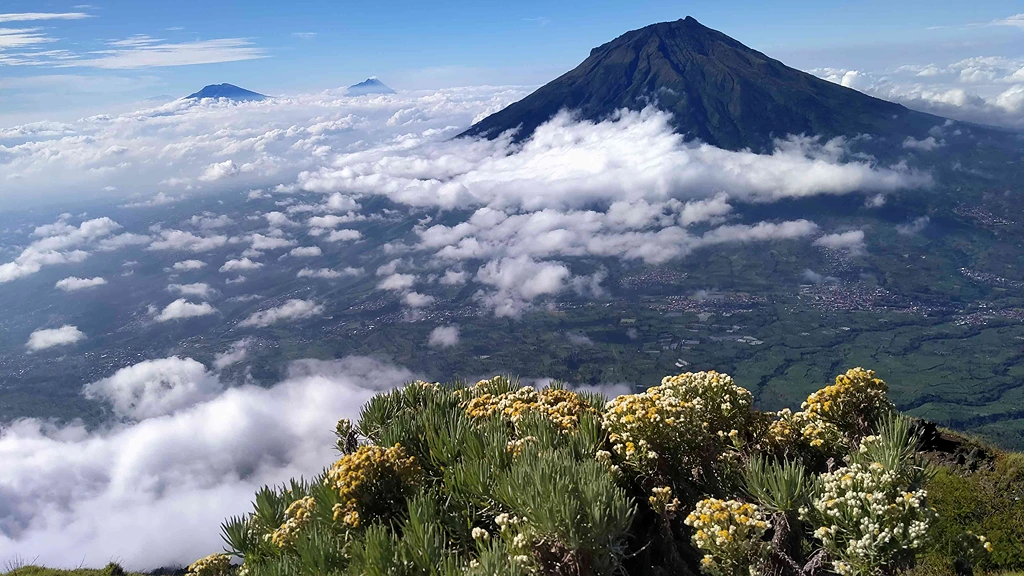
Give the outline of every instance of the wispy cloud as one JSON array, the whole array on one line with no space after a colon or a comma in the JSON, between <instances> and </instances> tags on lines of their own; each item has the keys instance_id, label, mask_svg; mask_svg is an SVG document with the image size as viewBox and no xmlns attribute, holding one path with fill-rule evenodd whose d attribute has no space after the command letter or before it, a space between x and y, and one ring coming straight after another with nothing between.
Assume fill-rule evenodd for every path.
<instances>
[{"instance_id":1,"label":"wispy cloud","mask_svg":"<svg viewBox=\"0 0 1024 576\"><path fill-rule=\"evenodd\" d=\"M306 39L311 39L317 36L317 32L293 32L292 35L299 38Z\"/></svg>"},{"instance_id":2,"label":"wispy cloud","mask_svg":"<svg viewBox=\"0 0 1024 576\"><path fill-rule=\"evenodd\" d=\"M0 28L0 50L15 48L23 48L51 42L56 40L42 33L39 28Z\"/></svg>"},{"instance_id":3,"label":"wispy cloud","mask_svg":"<svg viewBox=\"0 0 1024 576\"><path fill-rule=\"evenodd\" d=\"M262 48L255 46L251 40L242 38L227 38L177 43L172 43L142 35L138 35L125 39L108 42L111 49L91 52L77 59L63 63L64 66L79 66L106 69L132 69L158 67L169 67L230 62L257 59L267 57L266 51Z\"/></svg>"},{"instance_id":4,"label":"wispy cloud","mask_svg":"<svg viewBox=\"0 0 1024 576\"><path fill-rule=\"evenodd\" d=\"M999 26L1009 26L1018 28L1024 30L1024 13L1021 13L1013 15L1006 18L994 20L989 24Z\"/></svg>"},{"instance_id":5,"label":"wispy cloud","mask_svg":"<svg viewBox=\"0 0 1024 576\"><path fill-rule=\"evenodd\" d=\"M77 20L91 17L89 14L81 12L51 13L31 12L33 13L0 13L0 23L13 22L37 21L52 20Z\"/></svg>"}]
</instances>

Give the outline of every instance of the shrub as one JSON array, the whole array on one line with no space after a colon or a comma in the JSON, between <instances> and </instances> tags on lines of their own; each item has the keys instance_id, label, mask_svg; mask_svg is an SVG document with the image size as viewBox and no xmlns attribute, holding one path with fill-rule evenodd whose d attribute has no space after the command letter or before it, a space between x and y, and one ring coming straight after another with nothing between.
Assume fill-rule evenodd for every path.
<instances>
[{"instance_id":1,"label":"shrub","mask_svg":"<svg viewBox=\"0 0 1024 576\"><path fill-rule=\"evenodd\" d=\"M808 398L802 411L765 414L752 409L752 395L723 373L703 372L666 377L660 385L607 402L557 386L535 389L501 376L469 385L416 382L370 399L356 424L341 420L336 428L341 458L320 476L258 491L251 513L227 520L222 533L230 554L244 561L238 572L248 575L545 575L690 574L701 571L711 576L833 573L884 576L911 565L920 549L932 541L930 562L957 554L981 566L1018 549L986 521L992 510L955 512L956 523L977 525L992 542L951 530L942 517L933 527L924 484L936 487L939 503L949 505L967 490L982 485L1011 492L1024 467L1006 460L990 480L929 473L922 462L909 421L893 415L883 383L869 371L854 368ZM189 570L197 576L217 576L231 570L226 554L199 560Z\"/></svg>"}]
</instances>

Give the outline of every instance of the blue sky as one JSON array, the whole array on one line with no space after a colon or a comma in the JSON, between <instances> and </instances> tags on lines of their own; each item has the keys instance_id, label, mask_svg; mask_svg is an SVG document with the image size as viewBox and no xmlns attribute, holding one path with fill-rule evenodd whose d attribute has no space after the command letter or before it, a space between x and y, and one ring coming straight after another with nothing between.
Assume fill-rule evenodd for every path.
<instances>
[{"instance_id":1,"label":"blue sky","mask_svg":"<svg viewBox=\"0 0 1024 576\"><path fill-rule=\"evenodd\" d=\"M973 2L878 1L836 2L781 1L773 2L630 2L597 0L490 2L455 0L435 3L410 1L336 2L305 0L198 1L100 0L94 4L30 0L0 0L0 87L1 113L28 118L116 106L158 96L181 96L210 83L229 82L274 95L350 85L373 74L399 90L478 84L540 84L575 66L594 47L630 29L687 15L802 69L828 66L882 70L898 54L901 64L926 64L976 56L1020 56L1024 50L1024 19L1013 25L992 25L1023 11L1018 3L1007 1Z\"/></svg>"}]
</instances>

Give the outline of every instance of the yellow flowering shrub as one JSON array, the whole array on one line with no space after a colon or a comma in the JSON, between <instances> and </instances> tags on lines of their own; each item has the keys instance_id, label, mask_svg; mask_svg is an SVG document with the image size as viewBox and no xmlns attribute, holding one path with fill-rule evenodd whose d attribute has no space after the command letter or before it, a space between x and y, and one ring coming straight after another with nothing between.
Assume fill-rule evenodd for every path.
<instances>
[{"instance_id":1,"label":"yellow flowering shrub","mask_svg":"<svg viewBox=\"0 0 1024 576\"><path fill-rule=\"evenodd\" d=\"M511 391L500 393L491 392L505 383L501 376L487 380L481 381L467 391L472 397L463 404L466 414L473 418L485 418L498 415L516 424L526 413L533 412L542 415L554 423L562 430L572 430L578 425L580 415L588 412L593 413L597 412L592 406L572 391L555 388L546 388L538 391L534 387L526 386Z\"/></svg>"},{"instance_id":2,"label":"yellow flowering shrub","mask_svg":"<svg viewBox=\"0 0 1024 576\"><path fill-rule=\"evenodd\" d=\"M704 554L701 563L701 571L710 576L748 576L759 573L760 565L768 550L766 543L762 541L762 536L770 527L758 505L732 500L709 498L699 502L683 522L694 529L693 542Z\"/></svg>"},{"instance_id":3,"label":"yellow flowering shrub","mask_svg":"<svg viewBox=\"0 0 1024 576\"><path fill-rule=\"evenodd\" d=\"M609 435L613 450L621 459L635 469L648 473L669 470L695 471L728 456L728 447L740 444L751 420L753 399L749 391L736 385L728 375L712 371L682 374L664 378L661 385L653 387L642 393L620 396L607 403L602 422Z\"/></svg>"},{"instance_id":4,"label":"yellow flowering shrub","mask_svg":"<svg viewBox=\"0 0 1024 576\"><path fill-rule=\"evenodd\" d=\"M894 408L886 396L888 388L884 381L875 377L875 372L858 367L836 377L835 384L825 387L810 395L801 406L802 411L794 414L794 421L801 426L801 437L813 446L834 446L846 439L856 439L870 432L871 425L884 413Z\"/></svg>"},{"instance_id":5,"label":"yellow flowering shrub","mask_svg":"<svg viewBox=\"0 0 1024 576\"><path fill-rule=\"evenodd\" d=\"M231 568L229 555L221 553L222 554L213 554L200 559L191 564L188 568L187 573L190 576L227 576L230 572Z\"/></svg>"},{"instance_id":6,"label":"yellow flowering shrub","mask_svg":"<svg viewBox=\"0 0 1024 576\"><path fill-rule=\"evenodd\" d=\"M365 445L342 457L326 472L325 484L338 492L341 502L334 506L333 515L335 521L340 520L351 527L358 527L362 519L368 517L388 517L399 511L403 505L404 499L408 497L419 483L423 472L413 456L408 456L400 444L386 449L375 445Z\"/></svg>"},{"instance_id":7,"label":"yellow flowering shrub","mask_svg":"<svg viewBox=\"0 0 1024 576\"><path fill-rule=\"evenodd\" d=\"M286 520L282 525L269 535L269 539L276 547L283 548L291 546L295 541L301 529L311 521L317 503L313 497L308 496L299 499L290 504L285 512Z\"/></svg>"}]
</instances>

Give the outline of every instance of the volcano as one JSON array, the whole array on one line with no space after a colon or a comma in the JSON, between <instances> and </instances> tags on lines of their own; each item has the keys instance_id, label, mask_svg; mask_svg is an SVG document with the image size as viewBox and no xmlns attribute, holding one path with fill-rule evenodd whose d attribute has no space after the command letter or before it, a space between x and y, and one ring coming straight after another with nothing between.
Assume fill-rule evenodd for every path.
<instances>
[{"instance_id":1,"label":"volcano","mask_svg":"<svg viewBox=\"0 0 1024 576\"><path fill-rule=\"evenodd\" d=\"M597 48L580 65L517 102L473 125L460 136L496 137L509 130L516 130L515 140L522 140L564 108L572 111L579 119L594 121L606 120L622 108L636 110L652 105L672 114L673 129L687 137L731 150L750 149L761 153L773 149L773 140L792 134L827 136L870 134L919 134L945 119L908 109L901 105L875 98L787 66L689 17L677 21L654 24L625 34Z\"/></svg>"},{"instance_id":2,"label":"volcano","mask_svg":"<svg viewBox=\"0 0 1024 576\"><path fill-rule=\"evenodd\" d=\"M265 100L268 96L230 84L224 83L205 86L199 91L189 95L186 99L200 100L206 98L219 99L223 98L228 100L240 102L249 101L260 101Z\"/></svg>"}]
</instances>

